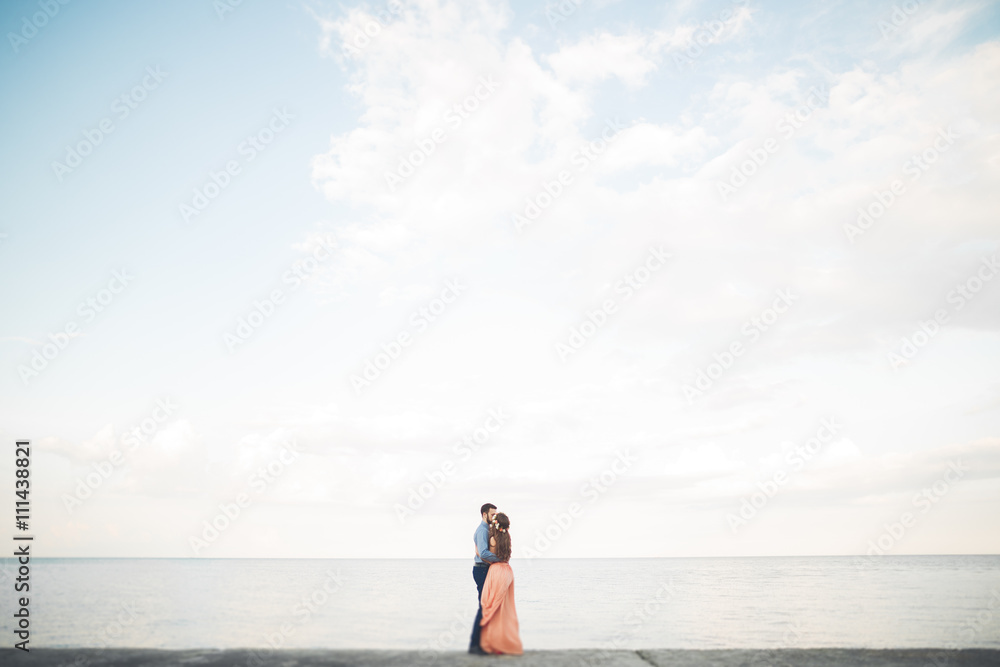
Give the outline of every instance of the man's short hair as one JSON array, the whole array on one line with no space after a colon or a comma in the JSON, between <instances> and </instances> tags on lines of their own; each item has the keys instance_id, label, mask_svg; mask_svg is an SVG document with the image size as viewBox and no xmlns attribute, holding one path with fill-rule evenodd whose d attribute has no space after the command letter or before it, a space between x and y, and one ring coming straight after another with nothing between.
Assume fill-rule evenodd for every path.
<instances>
[{"instance_id":1,"label":"man's short hair","mask_svg":"<svg viewBox=\"0 0 1000 667\"><path fill-rule=\"evenodd\" d=\"M487 503L481 506L481 515L485 513L490 509L496 509L498 508L494 505L490 503Z\"/></svg>"}]
</instances>

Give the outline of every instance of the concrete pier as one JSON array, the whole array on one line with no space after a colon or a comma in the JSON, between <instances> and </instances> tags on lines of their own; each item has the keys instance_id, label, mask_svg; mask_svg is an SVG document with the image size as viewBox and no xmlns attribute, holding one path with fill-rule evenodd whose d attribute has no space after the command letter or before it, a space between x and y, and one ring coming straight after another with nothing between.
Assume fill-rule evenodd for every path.
<instances>
[{"instance_id":1,"label":"concrete pier","mask_svg":"<svg viewBox=\"0 0 1000 667\"><path fill-rule=\"evenodd\" d=\"M0 649L0 665L31 665L38 667L176 667L262 667L266 666L297 667L433 667L508 665L532 667L877 667L994 667L1000 664L1000 649L903 649L881 650L859 649L701 650L623 650L607 651L588 649L526 651L523 656L477 656L462 652L399 651L381 650L280 650L224 649L161 650L147 649L41 649L26 653L13 649Z\"/></svg>"}]
</instances>

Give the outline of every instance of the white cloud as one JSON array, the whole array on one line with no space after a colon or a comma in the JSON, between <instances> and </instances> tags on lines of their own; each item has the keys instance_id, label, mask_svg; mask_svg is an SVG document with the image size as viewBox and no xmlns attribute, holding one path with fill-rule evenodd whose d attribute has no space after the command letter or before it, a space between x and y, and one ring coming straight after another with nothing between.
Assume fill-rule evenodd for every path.
<instances>
[{"instance_id":1,"label":"white cloud","mask_svg":"<svg viewBox=\"0 0 1000 667\"><path fill-rule=\"evenodd\" d=\"M570 84L586 84L599 82L610 77L616 77L629 88L638 88L644 84L648 74L656 69L656 50L650 36L637 33L618 35L603 32L584 39L576 43L562 47L559 51L546 57L557 78Z\"/></svg>"},{"instance_id":2,"label":"white cloud","mask_svg":"<svg viewBox=\"0 0 1000 667\"><path fill-rule=\"evenodd\" d=\"M610 490L593 516L619 515L606 529L634 534L645 519L636 506L702 532L692 550L717 551L728 529L717 517L786 459L781 444L813 431L820 416L836 412L848 426L783 492L790 504L818 508L848 525L855 511L889 512L956 457L966 457L986 500L996 497L999 457L995 429L998 280L958 313L908 368L894 373L884 355L946 301L949 289L972 274L982 255L1000 251L996 222L1000 43L955 44L971 8L915 16L895 45L869 48L861 61L826 44L789 57L774 52L748 8L738 8L723 31L704 33L714 16L692 17L684 7L664 25L610 23L593 33L522 34L504 2L422 2L384 21L355 55L342 55L340 45L376 20L370 10L348 9L342 19L320 18L323 52L342 65L358 118L341 115L311 162L311 181L336 211L293 246L301 252L322 233L336 238L339 252L308 281L318 304L299 298L301 318L267 323L293 330L310 345L267 344L262 331L253 378L271 378L293 397L286 404L233 409L246 421L220 438L203 426L212 420L201 415L170 424L142 447L101 493L105 499L141 499L145 507L182 497L194 526L213 502L231 497L291 437L306 451L261 504L295 505L306 523L327 522L354 538L350 555L381 555L408 530L429 544L468 508L494 497L529 524L579 498L581 485L609 464L616 450L630 448L640 462ZM480 455L461 466L405 531L369 536L373 526L398 528L392 505L454 454L451 446L494 405L504 405L513 419ZM348 378L408 326L410 314L457 276L469 289L361 395L354 394ZM41 441L62 459L64 488L119 437L110 423L90 438ZM896 178L907 190L855 245L846 240L843 228ZM697 401L688 402L680 390L736 344L746 349ZM565 362L555 351L610 298L617 308ZM914 180L903 170L906 161L932 148L940 130L952 127L960 137ZM770 140L778 146L725 202L717 188ZM777 289L795 293L792 308L752 339L744 329L773 303ZM663 246L673 257L626 298L621 280L638 276L650 246ZM795 552L808 520L774 507L787 534L774 549ZM580 166L580 153L615 117L623 130ZM552 200L521 235L511 220L547 195ZM695 70L678 72L671 59L696 45L705 51ZM91 528L68 521L57 530L69 544ZM323 536L308 535L302 553L327 553ZM554 200L549 192L562 170L572 177ZM676 549L664 539L622 549ZM726 64L746 55L739 67L718 69L712 47ZM996 517L984 503L974 515L983 522ZM851 543L850 529L830 539Z\"/></svg>"}]
</instances>

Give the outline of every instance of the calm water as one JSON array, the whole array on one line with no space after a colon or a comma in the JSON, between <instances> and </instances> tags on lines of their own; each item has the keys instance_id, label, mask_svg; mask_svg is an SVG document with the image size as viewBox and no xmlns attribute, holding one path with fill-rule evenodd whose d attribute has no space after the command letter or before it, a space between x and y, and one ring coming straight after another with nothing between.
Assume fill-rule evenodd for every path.
<instances>
[{"instance_id":1,"label":"calm water","mask_svg":"<svg viewBox=\"0 0 1000 667\"><path fill-rule=\"evenodd\" d=\"M819 647L917 647L948 646L1000 648L1000 556L884 556L863 569L850 557L611 559L513 561L517 607L525 649L606 647L617 638L618 648ZM475 611L476 593L469 560L40 559L32 561L32 647L98 646L104 637L114 646L169 648L218 647L264 647L272 643L289 647L466 649ZM13 602L11 559L3 559L0 632L10 638Z\"/></svg>"}]
</instances>

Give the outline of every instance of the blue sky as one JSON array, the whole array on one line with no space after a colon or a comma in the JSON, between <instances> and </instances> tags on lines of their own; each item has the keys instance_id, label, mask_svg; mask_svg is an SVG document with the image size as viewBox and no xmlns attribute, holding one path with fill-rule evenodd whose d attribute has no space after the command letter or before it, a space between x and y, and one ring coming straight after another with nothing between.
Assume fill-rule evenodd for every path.
<instances>
[{"instance_id":1,"label":"blue sky","mask_svg":"<svg viewBox=\"0 0 1000 667\"><path fill-rule=\"evenodd\" d=\"M886 553L996 553L1000 485L999 281L990 280L996 253L998 8L992 3L563 2L533 3L414 1L363 5L245 1L221 14L213 2L64 4L31 35L38 2L9 2L0 9L3 148L0 179L1 436L34 440L35 524L47 556L382 556L408 542L417 556L465 557L479 504L490 500L509 512L523 557L864 553L904 511L920 519ZM792 453L832 417L842 426L800 470ZM102 126L113 128L71 172L54 165ZM492 409L509 417L474 450L458 443L483 428ZM182 214L214 176L225 184L196 217ZM789 477L774 496L756 496L759 512L740 511L778 472ZM251 501L231 523L216 517L244 490ZM252 476L270 464L281 472L258 493ZM126 435L146 420L151 433L131 450ZM929 512L918 497L949 474ZM576 503L582 509L569 529L552 528ZM373 36L353 54L344 51L367 26ZM869 229L856 227L860 208L877 213ZM651 247L671 256L652 270ZM107 301L90 319L86 299ZM403 336L396 358L378 357ZM616 290L627 275L642 289ZM227 526L209 541L204 525Z\"/></svg>"}]
</instances>

